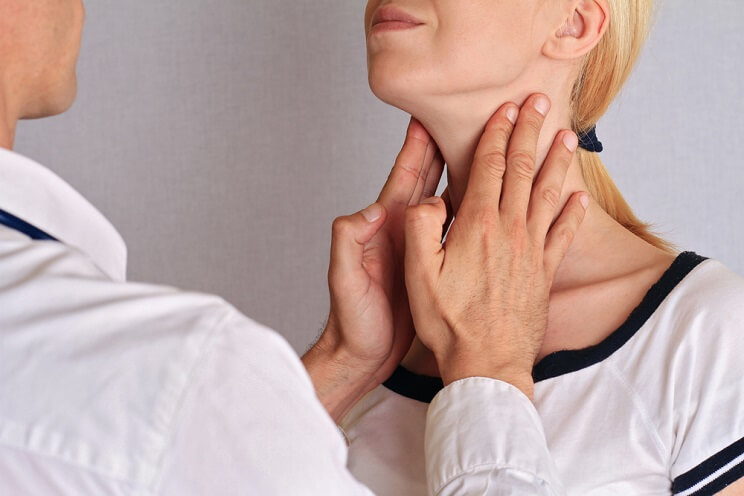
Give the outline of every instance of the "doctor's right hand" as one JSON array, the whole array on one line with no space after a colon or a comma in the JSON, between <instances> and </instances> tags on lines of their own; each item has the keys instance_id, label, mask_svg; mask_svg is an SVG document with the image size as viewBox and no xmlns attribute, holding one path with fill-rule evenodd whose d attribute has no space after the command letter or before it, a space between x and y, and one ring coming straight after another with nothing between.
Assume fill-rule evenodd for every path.
<instances>
[{"instance_id":1,"label":"doctor's right hand","mask_svg":"<svg viewBox=\"0 0 744 496\"><path fill-rule=\"evenodd\" d=\"M303 358L321 401L334 419L338 420L365 394L389 378L409 349L415 334L406 291L403 264L405 249L404 217L406 209L435 194L442 175L444 164L435 144L421 124L413 118L407 130L406 140L377 202L356 214L337 218L333 224L331 258L328 276L331 306L326 328L318 341Z\"/></svg>"},{"instance_id":2,"label":"doctor's right hand","mask_svg":"<svg viewBox=\"0 0 744 496\"><path fill-rule=\"evenodd\" d=\"M406 279L419 338L434 354L445 385L466 377L491 377L511 383L532 399L534 388L532 371L546 334L552 285L557 271L584 219L591 198L583 191L564 191L566 177L578 145L577 135L569 130L559 131L542 167L536 162L538 141L551 102L544 95L534 95L521 108L507 103L490 119L476 151L463 201L445 242L440 241L447 215L447 208L438 197L408 209L407 226Z\"/></svg>"}]
</instances>

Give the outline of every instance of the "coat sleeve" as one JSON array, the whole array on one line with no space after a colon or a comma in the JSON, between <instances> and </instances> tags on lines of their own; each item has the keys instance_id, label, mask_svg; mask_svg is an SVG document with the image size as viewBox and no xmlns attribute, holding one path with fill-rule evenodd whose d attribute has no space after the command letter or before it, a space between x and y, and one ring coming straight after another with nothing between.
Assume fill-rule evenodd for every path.
<instances>
[{"instance_id":1,"label":"coat sleeve","mask_svg":"<svg viewBox=\"0 0 744 496\"><path fill-rule=\"evenodd\" d=\"M540 417L530 400L514 386L497 380L485 378L468 378L451 384L438 393L428 409L425 443L427 475L430 494L438 496L525 495L557 496L565 494L554 463L548 448Z\"/></svg>"},{"instance_id":2,"label":"coat sleeve","mask_svg":"<svg viewBox=\"0 0 744 496\"><path fill-rule=\"evenodd\" d=\"M297 356L282 337L235 312L210 339L202 359L193 372L191 385L182 402L159 480L157 494L182 496L212 494L301 494L307 496L371 496L372 492L353 477L346 467L348 452L343 437L316 397L310 379ZM432 405L427 424L427 462L430 486L440 495L559 494L541 426L534 407L522 393L505 383L472 377L443 389Z\"/></svg>"}]
</instances>

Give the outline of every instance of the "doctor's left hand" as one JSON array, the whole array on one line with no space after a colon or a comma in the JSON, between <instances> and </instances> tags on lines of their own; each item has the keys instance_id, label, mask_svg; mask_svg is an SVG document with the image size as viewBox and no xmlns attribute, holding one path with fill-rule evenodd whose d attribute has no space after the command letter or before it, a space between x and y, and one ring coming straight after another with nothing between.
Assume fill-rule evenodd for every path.
<instances>
[{"instance_id":1,"label":"doctor's left hand","mask_svg":"<svg viewBox=\"0 0 744 496\"><path fill-rule=\"evenodd\" d=\"M405 249L404 217L406 209L433 195L438 187L444 165L435 143L420 123L412 119L407 131L405 142L377 202L356 214L337 218L333 224L331 258L328 276L331 304L327 326L319 340L303 358L321 401L334 419L339 419L365 394L389 378L409 349L415 333L406 291L403 264Z\"/></svg>"}]
</instances>

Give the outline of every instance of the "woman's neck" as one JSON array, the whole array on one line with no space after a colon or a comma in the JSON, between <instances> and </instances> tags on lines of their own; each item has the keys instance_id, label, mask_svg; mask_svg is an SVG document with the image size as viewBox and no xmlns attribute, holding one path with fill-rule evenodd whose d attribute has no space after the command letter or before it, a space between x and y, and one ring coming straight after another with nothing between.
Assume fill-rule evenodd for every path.
<instances>
[{"instance_id":1,"label":"woman's neck","mask_svg":"<svg viewBox=\"0 0 744 496\"><path fill-rule=\"evenodd\" d=\"M629 249L636 250L650 246L629 232L604 211L596 202L592 201L585 218L556 276L553 288L557 291L587 284L607 276L613 265L621 271L624 255ZM456 214L466 190L475 151L487 121L500 106L507 101L496 100L490 105L474 106L456 105L455 109L468 109L468 112L454 111L428 114L424 112L414 115L419 119L438 145L447 165L448 187L453 209ZM539 168L545 160L558 132L570 128L571 116L567 98L560 99L555 95L550 95L552 103L551 110L544 124L537 147L536 159ZM565 181L557 217L573 194L580 191L588 191L578 159L574 157ZM529 95L525 95L522 99L509 100L521 105Z\"/></svg>"},{"instance_id":2,"label":"woman's neck","mask_svg":"<svg viewBox=\"0 0 744 496\"><path fill-rule=\"evenodd\" d=\"M0 88L0 148L11 149L13 148L17 119L13 118L8 105L2 88Z\"/></svg>"},{"instance_id":3,"label":"woman's neck","mask_svg":"<svg viewBox=\"0 0 744 496\"><path fill-rule=\"evenodd\" d=\"M486 123L499 107L508 100L495 99L492 104L470 105L465 101L450 103L448 108L415 114L436 142L447 164L447 172L449 191L454 211L457 212L465 192L474 155ZM570 128L570 107L557 98L552 98L553 104L542 131L538 145L536 158L539 166L544 161L559 130ZM577 184L567 183L566 198L575 191L579 191L584 185L581 179ZM522 99L511 100L520 105L528 98L526 94ZM578 171L578 161L575 160L572 169ZM569 177L575 183L576 177ZM571 188L577 188L572 191L567 190Z\"/></svg>"},{"instance_id":4,"label":"woman's neck","mask_svg":"<svg viewBox=\"0 0 744 496\"><path fill-rule=\"evenodd\" d=\"M652 246L630 232L604 211L593 199L584 220L558 270L551 291L551 311L559 314L575 305L575 300L602 281L621 280L629 274L637 273L650 265L663 266L668 263L668 255ZM415 117L421 121L438 145L448 167L448 184L453 210L457 212L464 196L475 151L486 123L491 116L506 100L493 100L494 104L481 106L480 110L472 111L473 107L462 106L456 108L469 108L470 112L442 112L436 113L414 112ZM538 167L544 162L558 132L569 127L570 111L567 104L560 104L561 100L549 94L553 103L551 111L544 125L538 145L536 156ZM436 363L431 353L416 339L402 365L413 371L428 375L437 375ZM564 184L558 216L568 200L575 192L588 190L578 159L574 157ZM553 308L553 295L571 295L568 299L562 297L560 308ZM547 336L555 335L557 330L549 326ZM570 346L573 338L569 336L563 344ZM526 95L521 101L511 100L518 104L527 99Z\"/></svg>"}]
</instances>

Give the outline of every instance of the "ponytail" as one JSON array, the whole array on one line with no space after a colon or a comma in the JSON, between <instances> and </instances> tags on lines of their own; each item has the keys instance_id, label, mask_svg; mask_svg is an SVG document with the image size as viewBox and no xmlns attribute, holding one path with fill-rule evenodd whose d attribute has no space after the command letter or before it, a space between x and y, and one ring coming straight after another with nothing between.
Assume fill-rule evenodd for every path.
<instances>
[{"instance_id":1,"label":"ponytail","mask_svg":"<svg viewBox=\"0 0 744 496\"><path fill-rule=\"evenodd\" d=\"M606 111L631 73L647 37L652 18L653 0L610 0L610 23L607 31L593 51L587 55L583 68L573 90L572 100L573 116L573 130L580 134L592 128ZM668 252L675 252L675 246L653 233L649 224L641 221L634 213L608 173L598 154L579 149L578 158L584 179L593 198L609 215L631 232L654 246Z\"/></svg>"}]
</instances>

